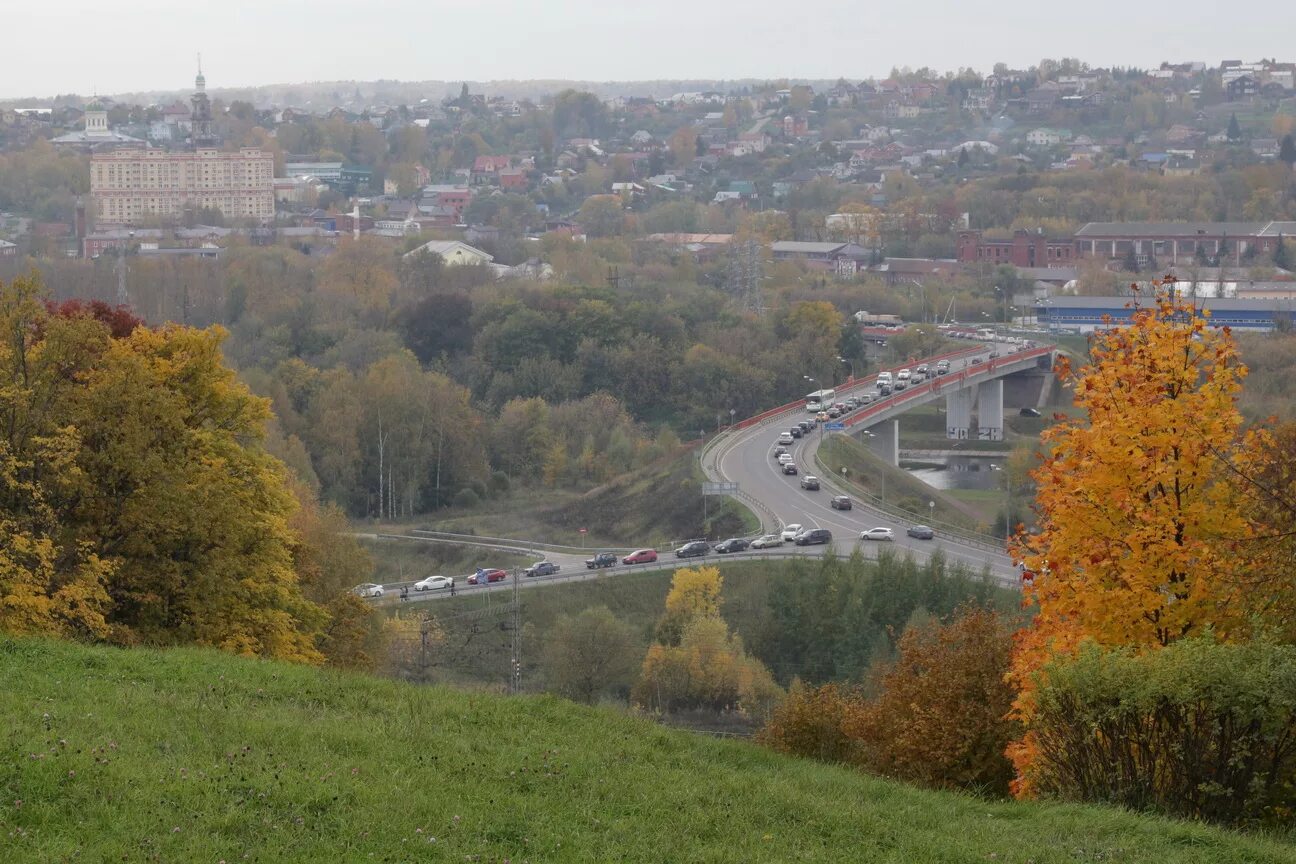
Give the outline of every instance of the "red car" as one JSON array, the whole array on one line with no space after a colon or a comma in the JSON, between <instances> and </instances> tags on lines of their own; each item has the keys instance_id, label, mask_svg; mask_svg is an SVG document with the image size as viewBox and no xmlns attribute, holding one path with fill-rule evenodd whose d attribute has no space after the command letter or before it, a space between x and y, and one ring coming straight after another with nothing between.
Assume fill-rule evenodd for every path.
<instances>
[{"instance_id":1,"label":"red car","mask_svg":"<svg viewBox=\"0 0 1296 864\"><path fill-rule=\"evenodd\" d=\"M507 572L501 569L488 569L469 576L467 581L469 585L474 585L506 581L507 577Z\"/></svg>"},{"instance_id":2,"label":"red car","mask_svg":"<svg viewBox=\"0 0 1296 864\"><path fill-rule=\"evenodd\" d=\"M651 563L658 560L657 553L652 549L641 549L633 552L621 559L623 564Z\"/></svg>"}]
</instances>

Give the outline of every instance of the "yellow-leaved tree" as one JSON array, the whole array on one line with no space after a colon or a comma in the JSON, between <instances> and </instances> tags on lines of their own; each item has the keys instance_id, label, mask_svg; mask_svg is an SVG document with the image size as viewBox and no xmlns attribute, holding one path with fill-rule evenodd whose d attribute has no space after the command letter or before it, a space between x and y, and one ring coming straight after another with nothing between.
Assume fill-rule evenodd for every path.
<instances>
[{"instance_id":1,"label":"yellow-leaved tree","mask_svg":"<svg viewBox=\"0 0 1296 864\"><path fill-rule=\"evenodd\" d=\"M739 636L731 633L720 612L722 577L715 566L677 569L657 630L658 643L649 647L631 695L632 703L661 712L701 709L720 712L734 711L767 718L783 695L768 669L757 659L746 654Z\"/></svg>"},{"instance_id":2,"label":"yellow-leaved tree","mask_svg":"<svg viewBox=\"0 0 1296 864\"><path fill-rule=\"evenodd\" d=\"M1208 631L1221 641L1243 638L1252 622L1245 584L1256 528L1247 517L1249 485L1245 478L1256 473L1265 438L1262 431L1245 431L1235 398L1246 373L1229 330L1210 328L1208 314L1176 296L1172 279L1158 286L1151 303L1134 309L1130 322L1095 335L1091 362L1076 372L1060 361L1058 373L1075 388L1075 402L1085 417L1061 421L1042 435L1049 454L1032 474L1038 488L1039 533L1019 532L1012 545L1013 556L1024 564L1026 601L1037 605L1036 617L1018 639L1011 673L1019 690L1014 713L1025 724L1026 736L1008 750L1017 770L1016 793L1031 794L1030 771L1037 750L1030 731L1038 671L1053 657L1073 654L1084 641L1149 650Z\"/></svg>"},{"instance_id":3,"label":"yellow-leaved tree","mask_svg":"<svg viewBox=\"0 0 1296 864\"><path fill-rule=\"evenodd\" d=\"M171 326L151 330L125 311L97 303L44 304L36 279L19 279L0 290L0 533L0 629L107 640L123 644L199 644L233 652L320 663L329 613L303 594L296 567L305 538L289 525L297 505L286 484L286 469L263 449L269 403L254 396L221 361L222 331Z\"/></svg>"}]
</instances>

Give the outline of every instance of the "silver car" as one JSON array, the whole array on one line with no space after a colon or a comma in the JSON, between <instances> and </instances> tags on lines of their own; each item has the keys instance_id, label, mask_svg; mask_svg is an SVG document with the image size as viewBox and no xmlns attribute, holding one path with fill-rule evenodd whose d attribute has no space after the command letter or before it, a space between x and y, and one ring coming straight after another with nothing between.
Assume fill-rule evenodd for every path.
<instances>
[{"instance_id":1,"label":"silver car","mask_svg":"<svg viewBox=\"0 0 1296 864\"><path fill-rule=\"evenodd\" d=\"M784 541L783 537L777 534L766 534L752 541L750 545L752 549L759 549L783 546Z\"/></svg>"}]
</instances>

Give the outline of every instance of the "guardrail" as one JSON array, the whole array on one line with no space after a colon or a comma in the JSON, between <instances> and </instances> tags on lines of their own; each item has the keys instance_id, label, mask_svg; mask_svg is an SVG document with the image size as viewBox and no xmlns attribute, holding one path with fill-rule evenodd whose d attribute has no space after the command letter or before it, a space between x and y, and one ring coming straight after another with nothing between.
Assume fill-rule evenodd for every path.
<instances>
[{"instance_id":1,"label":"guardrail","mask_svg":"<svg viewBox=\"0 0 1296 864\"><path fill-rule=\"evenodd\" d=\"M798 547L787 543L779 547L730 553L711 552L706 555L680 559L663 555L656 562L627 565L619 563L615 567L592 570L582 569L536 577L518 577L519 586L523 588L568 582L582 582L610 576L671 570L703 564L714 565L737 561L784 560L822 556L832 550L822 550L817 546ZM421 592L410 591L406 601L402 601L399 591L402 587L412 587L413 582L386 583L384 597L372 599L374 604L383 606L400 605L405 602L435 600L453 596L458 597L482 595L502 591L512 591L512 574L509 578L501 582L471 586L466 584L466 575L453 578L465 580L461 588L457 582L455 595L444 590ZM856 540L852 552L857 552L874 561L885 550L893 548L891 544ZM1016 586L1016 579L1006 575L992 576L993 580L1005 586ZM913 554L913 550L906 549L895 553L901 557L907 554ZM868 550L874 548L876 552L868 555Z\"/></svg>"}]
</instances>

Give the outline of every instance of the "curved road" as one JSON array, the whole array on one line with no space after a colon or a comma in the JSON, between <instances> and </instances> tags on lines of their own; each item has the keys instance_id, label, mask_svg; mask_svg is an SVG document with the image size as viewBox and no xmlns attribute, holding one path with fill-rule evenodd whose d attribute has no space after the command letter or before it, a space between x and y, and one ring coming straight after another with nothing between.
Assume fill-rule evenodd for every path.
<instances>
[{"instance_id":1,"label":"curved road","mask_svg":"<svg viewBox=\"0 0 1296 864\"><path fill-rule=\"evenodd\" d=\"M905 532L914 521L901 520L852 497L853 509L844 512L830 507L832 496L851 493L837 486L832 477L823 476L814 463L814 455L825 433L821 426L788 447L798 465L800 475L784 475L772 455L779 435L807 416L802 409L792 409L756 425L721 435L703 453L703 469L711 480L738 482L742 501L755 511L768 532L790 524L827 528L833 533L835 552L848 556L858 547L866 554L876 556L878 547L898 547L920 559L939 548L950 561L960 561L977 571L987 566L993 576L1007 584L1018 585L1018 573L1000 543L979 541L938 531L931 542L909 538ZM786 546L734 555L711 553L700 559L676 559L671 549L659 550L659 560L651 565L622 565L619 560L629 550L618 550L618 564L613 568L588 570L583 561L601 549L577 550L567 547L548 548L525 540L477 538L417 531L409 535L358 535L364 537L481 546L484 553L528 554L560 564L561 572L549 576L519 579L522 588L602 577L628 572L667 569L701 561L820 555L824 548ZM1007 356L1008 343L977 343L951 357L951 375L970 367L972 357L986 358L992 348ZM411 602L449 596L447 591L415 592L411 581L384 584L383 604L400 603L399 590L408 585ZM486 586L468 586L467 575L456 575L456 595L512 590L512 579ZM892 528L896 538L892 543L859 540L860 531L880 526ZM874 375L837 390L840 396L867 391L876 394ZM800 478L808 473L820 477L820 491L801 489Z\"/></svg>"},{"instance_id":2,"label":"curved road","mask_svg":"<svg viewBox=\"0 0 1296 864\"><path fill-rule=\"evenodd\" d=\"M857 545L867 553L871 548L885 545L903 548L921 559L939 548L950 561L961 561L978 570L986 565L997 579L1016 584L1017 572L1001 545L973 541L968 538L937 532L935 539L927 541L906 537L906 529L920 520L904 521L852 498L853 509L846 511L831 509L830 502L833 496L850 492L837 486L833 478L824 476L814 464L814 454L825 433L821 425L788 447L798 466L799 476L784 475L773 456L778 436L807 415L803 412L792 411L759 425L734 432L730 439L717 444L709 472L715 480L738 482L743 497L752 499L781 525L799 523L805 527L820 527L832 530L836 552L847 556ZM971 357L986 358L992 348L999 348L1002 357L1009 345L1002 343L980 343L951 362L951 375L970 366ZM893 543L859 540L860 532L878 526L891 528L897 537ZM848 390L838 390L839 396L868 390L875 393L875 375ZM821 490L811 492L800 487L800 479L808 473L820 478Z\"/></svg>"}]
</instances>

